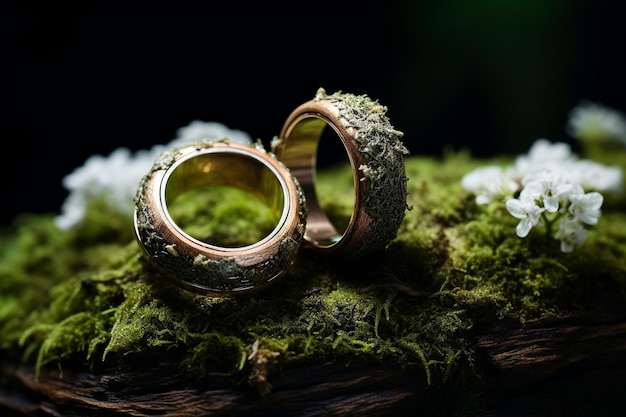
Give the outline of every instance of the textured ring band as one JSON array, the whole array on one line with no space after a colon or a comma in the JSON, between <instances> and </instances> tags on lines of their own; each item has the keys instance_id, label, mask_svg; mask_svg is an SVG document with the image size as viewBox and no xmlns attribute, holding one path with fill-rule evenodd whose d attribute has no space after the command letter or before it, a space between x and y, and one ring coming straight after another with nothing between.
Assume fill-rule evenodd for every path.
<instances>
[{"instance_id":1,"label":"textured ring band","mask_svg":"<svg viewBox=\"0 0 626 417\"><path fill-rule=\"evenodd\" d=\"M320 87L314 99L297 107L286 120L272 147L277 156L300 182L307 199L308 214L305 238L308 243L325 254L354 258L382 249L395 237L407 209L407 181L403 156L409 152L399 139L404 135L392 127L386 114L387 108L365 95L354 95L339 92L329 95ZM321 207L316 194L315 183L318 146L324 130L329 125L341 141L346 151L352 167L355 196L353 211L347 226L343 232L338 232Z\"/></svg>"},{"instance_id":2,"label":"textured ring band","mask_svg":"<svg viewBox=\"0 0 626 417\"><path fill-rule=\"evenodd\" d=\"M141 247L148 257L159 270L183 288L198 293L216 296L228 296L257 292L273 282L285 272L293 261L303 238L306 218L306 207L303 193L299 185L282 163L260 147L221 142L200 142L164 152L155 162L151 170L141 181L135 202L135 232ZM254 194L271 208L279 220L273 230L258 242L238 247L219 246L193 237L173 221L167 206L185 192L215 185L229 186Z\"/></svg>"}]
</instances>

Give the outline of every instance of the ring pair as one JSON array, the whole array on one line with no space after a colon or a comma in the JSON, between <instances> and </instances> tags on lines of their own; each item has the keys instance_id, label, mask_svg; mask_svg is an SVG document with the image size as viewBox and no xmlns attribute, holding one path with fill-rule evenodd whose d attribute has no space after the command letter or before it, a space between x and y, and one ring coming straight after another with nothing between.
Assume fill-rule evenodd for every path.
<instances>
[{"instance_id":1,"label":"ring pair","mask_svg":"<svg viewBox=\"0 0 626 417\"><path fill-rule=\"evenodd\" d=\"M406 210L407 182L403 157L408 152L400 140L403 134L392 127L386 114L387 108L367 96L337 92L329 96L321 87L314 98L296 108L285 121L280 134L272 143L272 152L268 152L260 145L252 146L220 141L199 142L163 152L142 180L137 193L134 219L136 236L144 252L157 268L181 287L197 293L215 296L228 296L253 293L262 290L282 276L293 262L303 240L311 247L323 254L354 259L384 248L396 235ZM202 187L218 185L234 187L255 195L271 209L279 220L271 232L255 243L236 247L220 246L197 239L184 231L172 218L168 205L185 192ZM322 134L327 127L331 128L341 141L352 167L354 187L354 207L347 226L341 233L336 229L318 202L315 185L317 154Z\"/></svg>"}]
</instances>

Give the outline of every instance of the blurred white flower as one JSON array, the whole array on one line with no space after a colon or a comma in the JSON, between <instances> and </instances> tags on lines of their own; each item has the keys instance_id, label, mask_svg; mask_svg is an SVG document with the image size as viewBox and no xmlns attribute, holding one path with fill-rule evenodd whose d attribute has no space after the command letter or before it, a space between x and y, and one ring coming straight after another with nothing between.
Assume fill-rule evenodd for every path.
<instances>
[{"instance_id":1,"label":"blurred white flower","mask_svg":"<svg viewBox=\"0 0 626 417\"><path fill-rule=\"evenodd\" d=\"M464 189L476 195L476 203L480 205L488 204L495 199L510 195L517 191L518 185L516 182L509 178L507 172L499 166L487 166L478 168L465 175L461 180L461 184Z\"/></svg>"},{"instance_id":2,"label":"blurred white flower","mask_svg":"<svg viewBox=\"0 0 626 417\"><path fill-rule=\"evenodd\" d=\"M544 138L539 138L531 146L527 154L528 155L521 155L517 160L526 159L530 161L534 164L542 164L551 161L564 161L571 160L573 156L570 146L563 142L551 142Z\"/></svg>"},{"instance_id":3,"label":"blurred white flower","mask_svg":"<svg viewBox=\"0 0 626 417\"><path fill-rule=\"evenodd\" d=\"M83 219L85 212L92 201L99 200L113 213L126 213L132 209L133 198L140 180L150 168L158 152L156 148L150 151L140 151L133 155L129 149L123 147L115 150L107 157L99 155L94 155L88 158L83 166L76 169L63 179L63 186L70 192L61 207L61 214L55 218L55 224L61 229L68 229L77 224Z\"/></svg>"},{"instance_id":4,"label":"blurred white flower","mask_svg":"<svg viewBox=\"0 0 626 417\"><path fill-rule=\"evenodd\" d=\"M578 221L566 218L563 218L559 224L559 229L555 234L555 238L561 241L560 250L565 253L572 252L575 246L581 245L586 240L587 232L583 226Z\"/></svg>"},{"instance_id":5,"label":"blurred white flower","mask_svg":"<svg viewBox=\"0 0 626 417\"><path fill-rule=\"evenodd\" d=\"M623 190L623 170L617 166L606 166L591 160L579 160L567 165L566 168L571 182L580 184L584 189L610 193L621 193Z\"/></svg>"},{"instance_id":6,"label":"blurred white flower","mask_svg":"<svg viewBox=\"0 0 626 417\"><path fill-rule=\"evenodd\" d=\"M231 129L221 123L215 122L206 122L195 120L188 125L177 130L177 137L167 145L170 148L178 147L187 143L196 142L205 139L213 140L227 138L230 142L244 144L252 144L252 139L247 133L240 130Z\"/></svg>"},{"instance_id":7,"label":"blurred white flower","mask_svg":"<svg viewBox=\"0 0 626 417\"><path fill-rule=\"evenodd\" d=\"M626 147L626 116L622 113L612 108L596 103L587 101L582 103L570 111L569 118L566 127L567 132L573 137L579 140L591 142L606 141L617 141Z\"/></svg>"},{"instance_id":8,"label":"blurred white flower","mask_svg":"<svg viewBox=\"0 0 626 417\"><path fill-rule=\"evenodd\" d=\"M529 174L533 174L543 169L548 169L557 170L565 164L575 160L576 156L573 154L569 145L563 142L557 142L553 143L543 138L539 138L531 146L527 154L522 154L516 157L512 170L514 176L520 180Z\"/></svg>"},{"instance_id":9,"label":"blurred white flower","mask_svg":"<svg viewBox=\"0 0 626 417\"><path fill-rule=\"evenodd\" d=\"M129 149L122 147L115 150L107 157L100 155L93 155L86 160L83 166L77 168L63 179L63 186L70 192L61 207L61 213L54 220L58 228L66 230L78 224L83 218L90 204L97 200L105 204L105 209L131 217L134 209L134 200L137 188L143 176L148 173L157 157L165 150L204 139L211 140L227 139L232 142L251 144L253 140L245 132L238 130L233 130L220 123L210 122L193 121L188 126L178 129L176 138L166 145L156 145L148 150L139 150L133 154Z\"/></svg>"}]
</instances>

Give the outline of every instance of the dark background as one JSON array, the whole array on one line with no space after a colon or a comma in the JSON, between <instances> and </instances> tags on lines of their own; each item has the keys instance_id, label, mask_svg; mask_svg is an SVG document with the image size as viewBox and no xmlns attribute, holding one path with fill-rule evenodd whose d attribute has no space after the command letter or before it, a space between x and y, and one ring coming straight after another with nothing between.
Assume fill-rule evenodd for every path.
<instances>
[{"instance_id":1,"label":"dark background","mask_svg":"<svg viewBox=\"0 0 626 417\"><path fill-rule=\"evenodd\" d=\"M122 145L136 151L171 141L177 130L194 120L215 121L244 131L268 144L292 109L313 97L318 87L371 96L387 106L392 125L405 133L404 141L412 154L440 156L444 149L469 149L476 157L523 153L538 137L571 142L564 129L568 112L584 98L626 111L625 29L622 2L597 0L537 0L497 1L447 0L385 2L381 5L345 8L305 2L292 10L264 8L96 8L76 5L43 7L27 2L5 2L2 12L2 159L0 175L0 223L5 224L21 212L57 212L67 194L60 181L93 154L107 155ZM321 160L330 163L334 155Z\"/></svg>"}]
</instances>

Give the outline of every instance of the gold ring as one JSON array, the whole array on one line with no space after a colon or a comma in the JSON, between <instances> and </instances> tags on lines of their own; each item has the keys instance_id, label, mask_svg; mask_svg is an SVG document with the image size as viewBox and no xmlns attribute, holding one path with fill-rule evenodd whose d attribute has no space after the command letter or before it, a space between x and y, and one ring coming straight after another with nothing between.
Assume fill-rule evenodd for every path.
<instances>
[{"instance_id":1,"label":"gold ring","mask_svg":"<svg viewBox=\"0 0 626 417\"><path fill-rule=\"evenodd\" d=\"M297 107L286 120L279 135L272 144L272 150L299 181L306 196L308 212L305 240L314 248L325 254L354 258L382 249L395 237L407 209L407 180L403 155L409 153L401 141L403 133L393 128L386 114L387 108L365 95L356 95L337 92L329 96L321 87L314 99ZM318 146L324 130L327 126L331 127L342 143L352 167L354 190L354 208L345 230L339 233L320 205L316 193L315 183Z\"/></svg>"},{"instance_id":2,"label":"gold ring","mask_svg":"<svg viewBox=\"0 0 626 417\"><path fill-rule=\"evenodd\" d=\"M201 294L216 296L228 296L253 293L263 289L285 273L293 261L303 238L306 219L305 197L299 184L289 171L272 153L265 151L261 145L244 145L220 141L202 141L163 152L157 159L149 173L145 175L141 181L135 201L134 225L137 239L146 255L161 272L183 288ZM187 192L214 186L226 186L249 193L263 202L271 211L277 220L275 228L258 241L241 245L217 245L210 239L201 239L188 233L173 220L170 209L173 202Z\"/></svg>"}]
</instances>

